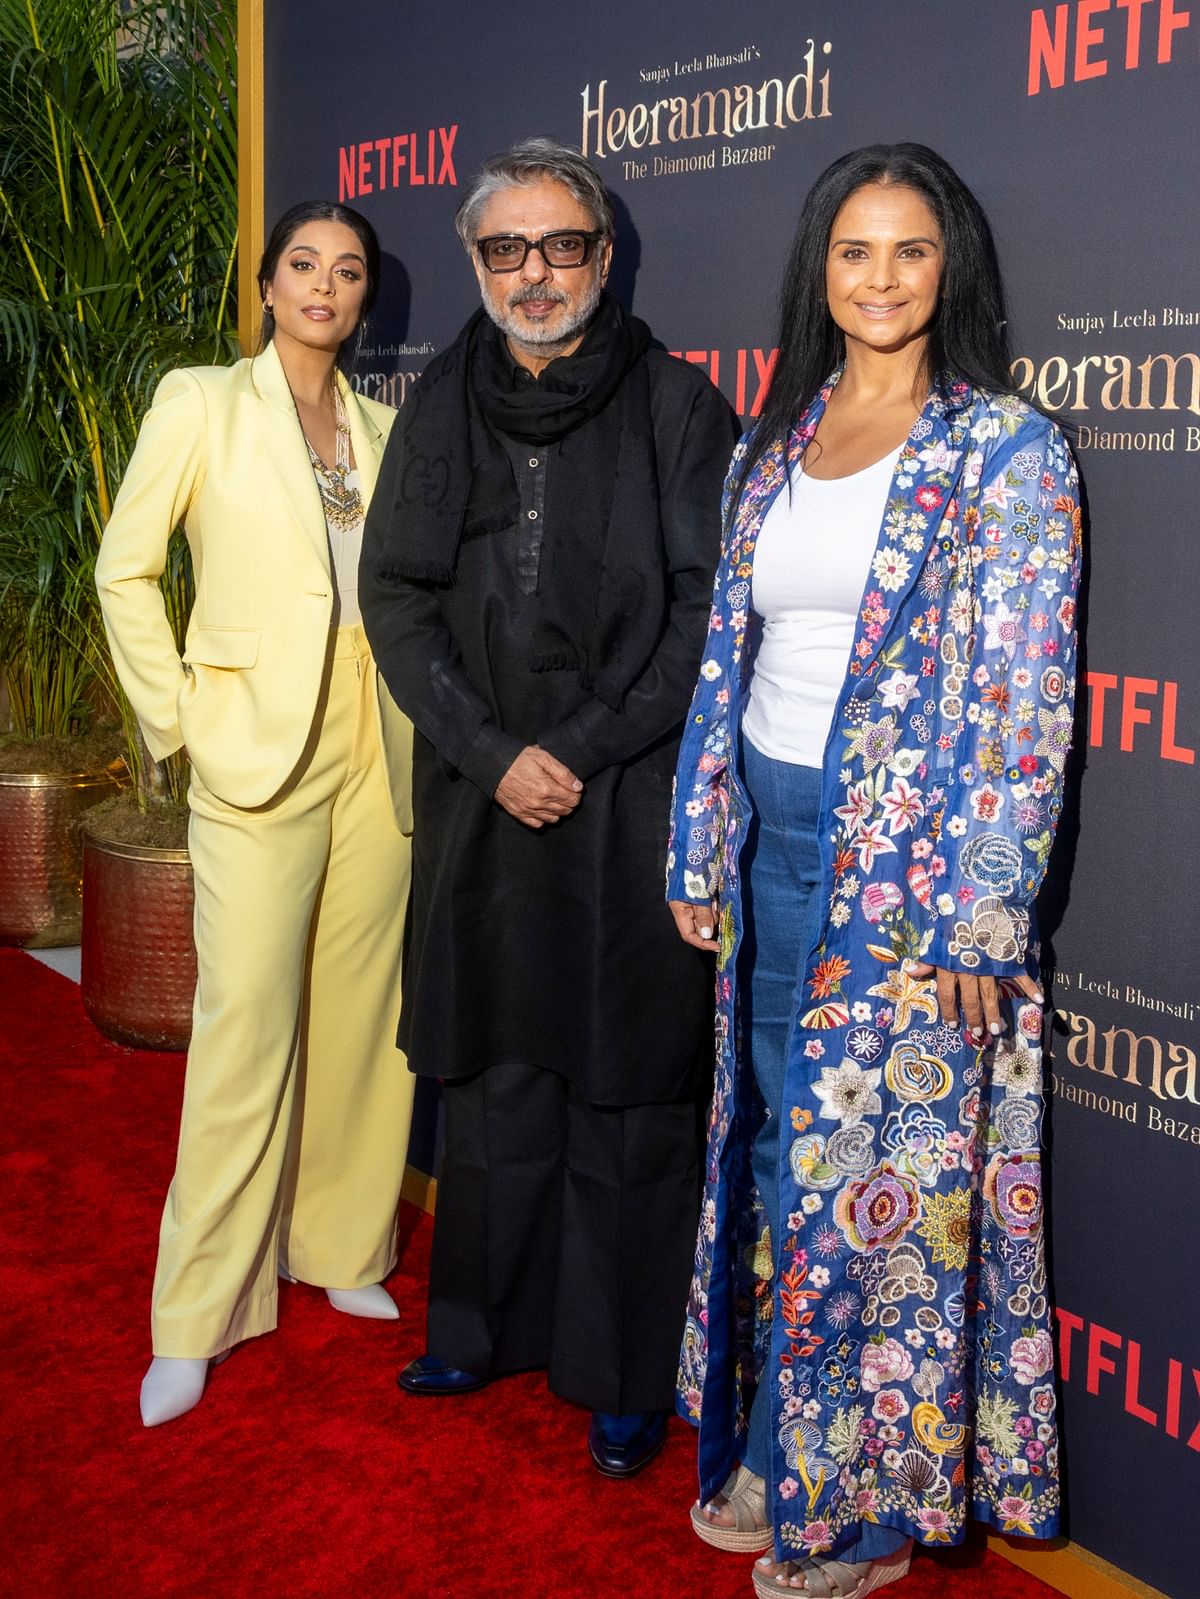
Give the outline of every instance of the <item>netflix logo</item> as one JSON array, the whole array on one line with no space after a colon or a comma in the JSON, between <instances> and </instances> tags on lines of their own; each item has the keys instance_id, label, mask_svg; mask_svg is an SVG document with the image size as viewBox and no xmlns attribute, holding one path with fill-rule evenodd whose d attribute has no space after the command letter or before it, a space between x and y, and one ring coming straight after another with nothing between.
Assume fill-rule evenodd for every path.
<instances>
[{"instance_id":1,"label":"netflix logo","mask_svg":"<svg viewBox=\"0 0 1200 1599\"><path fill-rule=\"evenodd\" d=\"M1111 72L1138 70L1144 66L1169 64L1178 42L1175 35L1192 27L1192 11L1178 8L1174 0L1075 0L1031 12L1028 76L1028 95L1103 76Z\"/></svg>"},{"instance_id":2,"label":"netflix logo","mask_svg":"<svg viewBox=\"0 0 1200 1599\"><path fill-rule=\"evenodd\" d=\"M1200 1452L1200 1420L1196 1420L1197 1398L1200 1394L1200 1371L1171 1358L1164 1369L1144 1370L1140 1343L1058 1307L1055 1312L1058 1324L1058 1372L1064 1385L1082 1382L1088 1393L1099 1397L1102 1388L1112 1391L1115 1398L1122 1399L1126 1413L1175 1439L1182 1438L1184 1425L1191 1429L1186 1438L1187 1447ZM1184 1419L1185 1393L1190 1414Z\"/></svg>"},{"instance_id":3,"label":"netflix logo","mask_svg":"<svg viewBox=\"0 0 1200 1599\"><path fill-rule=\"evenodd\" d=\"M445 185L458 186L453 154L459 127L455 125L399 134L340 147L338 158L338 198L340 203L390 189Z\"/></svg>"},{"instance_id":4,"label":"netflix logo","mask_svg":"<svg viewBox=\"0 0 1200 1599\"><path fill-rule=\"evenodd\" d=\"M1195 765L1196 750L1177 741L1179 683L1169 680L1159 681L1141 677L1089 671L1087 675L1088 709L1088 742L1091 747L1117 746L1123 752L1156 748L1159 759L1190 765Z\"/></svg>"},{"instance_id":5,"label":"netflix logo","mask_svg":"<svg viewBox=\"0 0 1200 1599\"><path fill-rule=\"evenodd\" d=\"M704 349L673 350L671 354L690 363L703 367L714 385L721 389L723 376L733 386L725 391L739 416L754 418L759 416L766 399L778 356L778 348L764 349L746 347L729 352Z\"/></svg>"}]
</instances>

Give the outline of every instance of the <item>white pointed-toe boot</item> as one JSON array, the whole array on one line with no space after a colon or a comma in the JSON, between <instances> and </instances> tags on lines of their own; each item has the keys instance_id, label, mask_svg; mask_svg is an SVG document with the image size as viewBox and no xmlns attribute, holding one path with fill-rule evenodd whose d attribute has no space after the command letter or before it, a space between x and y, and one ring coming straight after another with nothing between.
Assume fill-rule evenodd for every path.
<instances>
[{"instance_id":1,"label":"white pointed-toe boot","mask_svg":"<svg viewBox=\"0 0 1200 1599\"><path fill-rule=\"evenodd\" d=\"M177 1418L196 1406L203 1395L210 1363L208 1358L156 1357L152 1360L143 1380L140 1392L140 1411L144 1427L153 1427Z\"/></svg>"},{"instance_id":2,"label":"white pointed-toe boot","mask_svg":"<svg viewBox=\"0 0 1200 1599\"><path fill-rule=\"evenodd\" d=\"M326 1288L326 1293L330 1304L336 1309L347 1314L368 1319L399 1320L399 1311L394 1301L381 1284L373 1284L361 1288L353 1289Z\"/></svg>"},{"instance_id":3,"label":"white pointed-toe boot","mask_svg":"<svg viewBox=\"0 0 1200 1599\"><path fill-rule=\"evenodd\" d=\"M344 1313L366 1319L399 1320L399 1311L394 1302L381 1284L374 1284L354 1289L325 1288L327 1297L332 1307ZM277 1267L280 1279L289 1283L297 1283L296 1279L281 1262Z\"/></svg>"}]
</instances>

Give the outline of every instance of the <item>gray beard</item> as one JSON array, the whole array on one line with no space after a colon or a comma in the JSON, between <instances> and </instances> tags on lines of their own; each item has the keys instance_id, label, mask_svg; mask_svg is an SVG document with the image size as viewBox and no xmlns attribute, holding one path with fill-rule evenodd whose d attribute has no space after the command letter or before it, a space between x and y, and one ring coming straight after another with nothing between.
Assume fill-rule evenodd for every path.
<instances>
[{"instance_id":1,"label":"gray beard","mask_svg":"<svg viewBox=\"0 0 1200 1599\"><path fill-rule=\"evenodd\" d=\"M595 315L602 292L602 284L598 274L593 277L591 288L577 304L576 310L567 323L553 331L519 322L515 308L500 310L485 301L485 309L490 318L516 349L526 349L539 357L560 353L577 340ZM524 298L535 299L547 295L545 290L529 292ZM551 298L559 298L551 291Z\"/></svg>"}]
</instances>

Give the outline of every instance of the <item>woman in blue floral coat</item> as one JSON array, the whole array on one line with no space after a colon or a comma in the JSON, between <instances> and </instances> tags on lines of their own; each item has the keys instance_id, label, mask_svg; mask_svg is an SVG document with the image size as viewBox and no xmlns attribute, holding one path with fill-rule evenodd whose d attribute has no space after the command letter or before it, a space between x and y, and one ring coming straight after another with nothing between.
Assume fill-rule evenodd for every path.
<instances>
[{"instance_id":1,"label":"woman in blue floral coat","mask_svg":"<svg viewBox=\"0 0 1200 1599\"><path fill-rule=\"evenodd\" d=\"M1050 1318L1043 1247L1040 1166L1042 1000L1033 907L1059 812L1072 723L1080 520L1074 464L1057 426L1010 392L1002 292L988 225L975 199L941 158L919 145L858 150L831 166L806 200L785 278L779 360L765 414L737 448L727 484L724 545L703 665L679 759L667 892L682 937L717 954L717 1077L709 1130L706 1190L680 1377L681 1409L700 1425L699 1535L726 1549L770 1550L753 1568L755 1588L857 1598L905 1574L913 1540L930 1546L961 1541L968 1509L1008 1533L1053 1536L1059 1508Z\"/></svg>"}]
</instances>

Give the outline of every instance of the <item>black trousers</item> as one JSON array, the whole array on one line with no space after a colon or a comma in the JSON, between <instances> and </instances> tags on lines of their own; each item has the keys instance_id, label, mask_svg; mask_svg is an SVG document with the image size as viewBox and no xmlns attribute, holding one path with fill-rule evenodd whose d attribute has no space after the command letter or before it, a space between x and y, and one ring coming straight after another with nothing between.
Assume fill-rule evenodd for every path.
<instances>
[{"instance_id":1,"label":"black trousers","mask_svg":"<svg viewBox=\"0 0 1200 1599\"><path fill-rule=\"evenodd\" d=\"M429 1288L428 1349L435 1357L484 1377L547 1366L549 1387L564 1399L611 1414L672 1408L698 1217L700 1182L698 1105L694 1100L623 1108L599 1107L584 1101L564 1077L528 1065L500 1065L444 1086L445 1150L438 1188Z\"/></svg>"}]
</instances>

